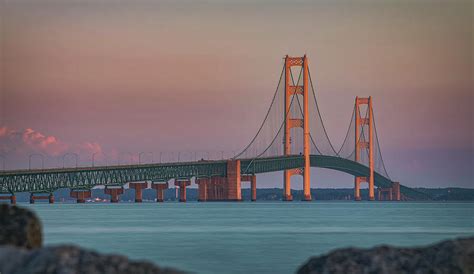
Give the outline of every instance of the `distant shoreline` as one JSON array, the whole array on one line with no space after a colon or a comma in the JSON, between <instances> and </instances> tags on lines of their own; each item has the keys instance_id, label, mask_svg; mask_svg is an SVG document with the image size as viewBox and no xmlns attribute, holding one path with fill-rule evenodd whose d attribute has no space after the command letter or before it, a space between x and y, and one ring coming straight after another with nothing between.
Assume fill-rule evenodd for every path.
<instances>
[{"instance_id":1,"label":"distant shoreline","mask_svg":"<svg viewBox=\"0 0 474 274\"><path fill-rule=\"evenodd\" d=\"M474 202L474 188L413 188L417 191L427 195L428 199L420 199L412 198L408 201L444 201L449 202L451 201ZM314 201L353 201L353 188L317 188L311 190ZM279 188L257 188L257 201L281 201L283 189ZM71 198L68 189L61 189L54 192L56 202L75 202L75 198ZM146 202L155 202L156 194L155 190L149 189L143 190L143 200ZM124 194L120 196L120 202L134 201L134 190L130 189L125 189ZM103 189L92 189L92 195L93 199L97 198L101 200L109 200L109 195L104 194ZM187 193L188 202L197 201L198 195L198 188L188 188ZM176 200L175 189L169 189L165 191L165 202ZM29 201L29 193L17 193L17 202L23 203ZM301 200L303 195L302 190L292 190L292 194L295 202ZM243 201L250 201L250 188L242 188L242 197ZM362 201L366 201L368 196L367 189L361 189Z\"/></svg>"}]
</instances>

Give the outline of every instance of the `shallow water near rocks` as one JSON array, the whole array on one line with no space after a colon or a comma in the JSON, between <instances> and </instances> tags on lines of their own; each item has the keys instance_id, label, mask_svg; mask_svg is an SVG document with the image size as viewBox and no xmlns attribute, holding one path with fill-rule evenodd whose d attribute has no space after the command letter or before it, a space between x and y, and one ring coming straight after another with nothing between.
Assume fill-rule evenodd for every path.
<instances>
[{"instance_id":1,"label":"shallow water near rocks","mask_svg":"<svg viewBox=\"0 0 474 274\"><path fill-rule=\"evenodd\" d=\"M167 266L197 273L292 273L311 256L322 254L336 248L351 246L366 247L383 244L403 246L425 245L449 238L474 236L474 203L449 202L445 203L423 202L319 202L282 202L200 203L196 202L180 203L169 202L161 203L121 203L117 204L101 203L71 204L19 204L37 212L43 224L45 244L58 244L71 243L102 252L122 254L134 259L151 261L161 266Z\"/></svg>"}]
</instances>

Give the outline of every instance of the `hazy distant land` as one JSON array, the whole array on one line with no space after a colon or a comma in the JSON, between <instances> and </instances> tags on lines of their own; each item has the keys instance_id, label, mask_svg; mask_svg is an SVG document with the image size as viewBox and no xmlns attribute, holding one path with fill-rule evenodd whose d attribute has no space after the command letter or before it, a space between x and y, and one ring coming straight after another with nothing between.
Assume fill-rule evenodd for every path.
<instances>
[{"instance_id":1,"label":"hazy distant land","mask_svg":"<svg viewBox=\"0 0 474 274\"><path fill-rule=\"evenodd\" d=\"M423 200L448 201L474 201L474 189L466 188L413 188L417 191L426 194L426 198L414 197L408 197L408 200L412 200L416 201ZM340 188L334 189L326 188L318 189L311 189L312 195L316 200L322 200L326 201L331 200L353 200L353 188ZM263 188L257 190L257 201L277 201L281 200L281 193L284 191L280 188ZM54 192L56 201L75 202L74 198L69 197L69 189L62 189ZM134 190L130 189L125 189L125 193L119 197L121 201L128 201L132 202L134 199ZM156 197L156 191L151 189L146 189L143 193L143 197L144 201L154 201ZM110 196L104 194L104 189L92 189L93 198L108 200ZM188 201L197 201L198 193L197 188L187 188L187 195ZM165 201L176 201L175 189L168 189L165 193ZM29 202L29 193L17 193L17 202ZM301 200L302 196L302 190L291 190L295 201ZM242 189L242 196L244 201L250 201L250 189ZM368 189L361 189L362 200L367 200L368 194Z\"/></svg>"}]
</instances>

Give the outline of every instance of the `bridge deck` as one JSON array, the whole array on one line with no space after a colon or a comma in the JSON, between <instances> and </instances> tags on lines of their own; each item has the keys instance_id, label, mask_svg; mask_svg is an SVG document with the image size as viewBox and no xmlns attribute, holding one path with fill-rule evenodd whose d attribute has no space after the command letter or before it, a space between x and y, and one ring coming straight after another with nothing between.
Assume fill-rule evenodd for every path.
<instances>
[{"instance_id":1,"label":"bridge deck","mask_svg":"<svg viewBox=\"0 0 474 274\"><path fill-rule=\"evenodd\" d=\"M31 192L51 192L59 188L86 189L101 185L115 185L124 184L129 182L150 180L155 181L167 181L171 179L188 179L194 177L199 178L217 176L227 176L227 160L211 161L204 161L152 164L128 165L66 168L23 170L0 171L0 193ZM249 159L241 159L241 174L256 174L279 171L287 169L301 168L305 165L302 155ZM368 167L356 162L342 158L333 156L311 155L311 166L336 170L356 176L368 176L369 172ZM392 183L390 179L375 172L374 184L379 187L389 187ZM402 193L413 192L409 188L401 186Z\"/></svg>"}]
</instances>

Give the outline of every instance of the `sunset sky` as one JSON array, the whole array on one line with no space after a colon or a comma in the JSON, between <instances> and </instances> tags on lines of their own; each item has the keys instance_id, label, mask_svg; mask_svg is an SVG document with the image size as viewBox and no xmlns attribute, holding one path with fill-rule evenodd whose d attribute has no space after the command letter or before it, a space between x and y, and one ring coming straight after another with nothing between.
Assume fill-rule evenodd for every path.
<instances>
[{"instance_id":1,"label":"sunset sky","mask_svg":"<svg viewBox=\"0 0 474 274\"><path fill-rule=\"evenodd\" d=\"M280 75L283 55L308 55L318 101L329 137L338 148L345 135L356 96L373 96L378 133L386 166L391 178L409 186L442 187L474 187L473 66L473 1L182 1L32 1L0 1L0 154L4 155L7 169L28 167L28 156L35 152L56 159L47 166L62 165L57 159L69 151L79 153L83 164L90 163L92 153L101 151L110 154L153 152L225 151L229 155L247 145L258 129L267 110ZM335 171L314 169L311 187L352 187L352 177ZM259 178L259 187L282 187L281 177L269 175Z\"/></svg>"}]
</instances>

